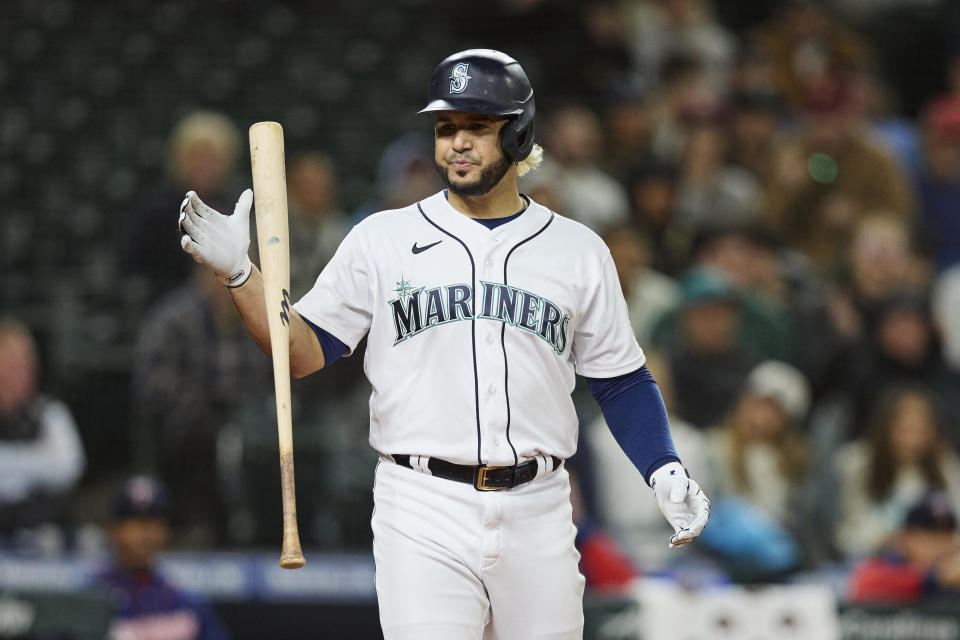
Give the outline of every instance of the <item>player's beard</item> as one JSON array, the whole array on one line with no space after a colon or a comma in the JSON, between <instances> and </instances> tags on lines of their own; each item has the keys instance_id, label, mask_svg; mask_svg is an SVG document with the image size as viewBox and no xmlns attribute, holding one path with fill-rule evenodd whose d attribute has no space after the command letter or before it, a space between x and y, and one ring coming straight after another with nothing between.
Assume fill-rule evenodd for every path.
<instances>
[{"instance_id":1,"label":"player's beard","mask_svg":"<svg viewBox=\"0 0 960 640\"><path fill-rule=\"evenodd\" d=\"M436 161L435 166L442 181L449 190L456 195L463 197L484 195L494 188L509 170L511 163L502 153L496 162L482 169L479 179L469 182L454 183L449 176L447 168Z\"/></svg>"}]
</instances>

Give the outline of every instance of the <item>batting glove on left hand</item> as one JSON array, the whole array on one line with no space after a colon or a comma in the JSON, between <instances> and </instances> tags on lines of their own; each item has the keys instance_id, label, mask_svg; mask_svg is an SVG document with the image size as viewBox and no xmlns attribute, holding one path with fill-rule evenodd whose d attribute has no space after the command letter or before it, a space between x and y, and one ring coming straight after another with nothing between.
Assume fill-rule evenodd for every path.
<instances>
[{"instance_id":1,"label":"batting glove on left hand","mask_svg":"<svg viewBox=\"0 0 960 640\"><path fill-rule=\"evenodd\" d=\"M689 542L701 533L709 517L709 501L697 483L689 477L680 463L672 462L657 469L651 476L651 485L660 508L666 519L674 529L674 535L670 537L669 548L676 548Z\"/></svg>"}]
</instances>

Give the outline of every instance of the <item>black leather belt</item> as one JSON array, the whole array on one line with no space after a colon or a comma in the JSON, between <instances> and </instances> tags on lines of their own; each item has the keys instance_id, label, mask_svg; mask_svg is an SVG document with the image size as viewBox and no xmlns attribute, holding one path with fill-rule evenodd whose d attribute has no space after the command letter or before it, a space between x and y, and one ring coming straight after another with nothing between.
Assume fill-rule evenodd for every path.
<instances>
[{"instance_id":1,"label":"black leather belt","mask_svg":"<svg viewBox=\"0 0 960 640\"><path fill-rule=\"evenodd\" d=\"M474 466L457 464L436 458L429 458L427 466L432 475L442 478L470 484L480 491L495 491L512 488L531 481L536 477L538 470L538 464L536 459L532 459L520 464L512 466ZM391 456L397 464L411 469L417 470L411 463L411 455L403 454L395 454ZM551 472L556 470L562 463L562 459L550 455L553 465Z\"/></svg>"}]
</instances>

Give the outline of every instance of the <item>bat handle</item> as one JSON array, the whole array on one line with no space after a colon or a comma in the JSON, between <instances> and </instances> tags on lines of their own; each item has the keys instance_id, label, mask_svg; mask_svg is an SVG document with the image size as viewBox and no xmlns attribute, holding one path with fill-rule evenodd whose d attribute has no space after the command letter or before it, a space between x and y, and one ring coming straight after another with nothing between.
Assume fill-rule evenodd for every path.
<instances>
[{"instance_id":1,"label":"bat handle","mask_svg":"<svg viewBox=\"0 0 960 640\"><path fill-rule=\"evenodd\" d=\"M294 569L302 567L306 562L302 552L297 523L295 496L294 463L292 451L281 451L280 458L282 494L283 528L283 536L280 566L286 569Z\"/></svg>"}]
</instances>

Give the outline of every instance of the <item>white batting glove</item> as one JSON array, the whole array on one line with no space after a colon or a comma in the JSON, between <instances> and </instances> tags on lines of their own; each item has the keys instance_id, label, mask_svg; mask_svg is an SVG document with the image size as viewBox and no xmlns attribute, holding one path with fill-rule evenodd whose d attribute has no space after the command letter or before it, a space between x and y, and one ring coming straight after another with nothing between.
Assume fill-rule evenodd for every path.
<instances>
[{"instance_id":1,"label":"white batting glove","mask_svg":"<svg viewBox=\"0 0 960 640\"><path fill-rule=\"evenodd\" d=\"M689 478L683 466L677 462L672 462L658 468L651 476L650 483L661 511L675 532L669 542L669 548L677 548L691 541L701 533L709 517L709 500L695 481Z\"/></svg>"},{"instance_id":2,"label":"white batting glove","mask_svg":"<svg viewBox=\"0 0 960 640\"><path fill-rule=\"evenodd\" d=\"M249 217L253 196L252 190L248 189L241 194L232 215L223 215L203 203L194 191L188 192L180 207L179 224L184 233L181 239L181 247L198 262L209 265L226 286L237 287L245 283L252 270L252 265L248 255L250 240Z\"/></svg>"}]
</instances>

